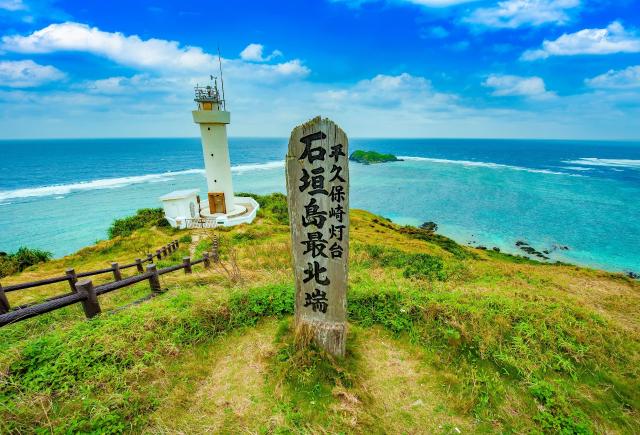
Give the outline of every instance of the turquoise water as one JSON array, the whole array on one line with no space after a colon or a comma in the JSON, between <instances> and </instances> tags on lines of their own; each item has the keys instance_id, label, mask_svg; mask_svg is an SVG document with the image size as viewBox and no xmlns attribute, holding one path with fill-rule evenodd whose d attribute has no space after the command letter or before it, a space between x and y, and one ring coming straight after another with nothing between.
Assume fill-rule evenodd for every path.
<instances>
[{"instance_id":1,"label":"turquoise water","mask_svg":"<svg viewBox=\"0 0 640 435\"><path fill-rule=\"evenodd\" d=\"M619 271L640 271L640 200L640 148L639 144L517 141L414 141L360 139L352 142L351 149L373 149L408 156L405 161L373 166L351 164L351 207L367 209L400 223L419 224L425 221L437 221L440 232L460 242L499 248L508 252L518 253L515 242L523 239L539 250L550 250L552 259ZM206 192L198 139L130 140L104 141L21 141L19 149L12 154L6 151L16 143L0 141L0 170L6 175L0 183L0 251L12 251L23 245L47 249L59 257L106 237L106 230L114 218L129 215L138 208L161 206L158 197L173 190L196 187ZM230 140L235 190L265 193L284 190L284 170L281 162L287 144L284 139L236 139ZM569 251L553 250L555 245L569 246ZM123 157L114 163L110 157L115 153Z\"/></svg>"}]
</instances>

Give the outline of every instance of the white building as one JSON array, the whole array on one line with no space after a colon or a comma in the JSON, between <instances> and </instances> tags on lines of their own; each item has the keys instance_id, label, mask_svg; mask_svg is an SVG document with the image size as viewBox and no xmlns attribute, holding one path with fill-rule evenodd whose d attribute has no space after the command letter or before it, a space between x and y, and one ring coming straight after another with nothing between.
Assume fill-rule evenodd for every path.
<instances>
[{"instance_id":1,"label":"white building","mask_svg":"<svg viewBox=\"0 0 640 435\"><path fill-rule=\"evenodd\" d=\"M230 113L225 110L225 102L218 91L217 80L212 86L195 87L195 100L198 109L192 111L194 122L199 124L200 128L208 191L205 201L199 198L197 189L176 191L165 195L160 198L163 204L165 216L172 226L179 228L229 226L252 222L260 205L252 198L235 196L233 187L226 129L226 125L230 123Z\"/></svg>"}]
</instances>

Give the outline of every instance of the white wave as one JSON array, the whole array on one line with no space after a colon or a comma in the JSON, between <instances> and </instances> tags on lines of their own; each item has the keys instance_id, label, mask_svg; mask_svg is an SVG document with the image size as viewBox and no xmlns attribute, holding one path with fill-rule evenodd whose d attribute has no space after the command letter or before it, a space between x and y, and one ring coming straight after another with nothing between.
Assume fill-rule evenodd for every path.
<instances>
[{"instance_id":1,"label":"white wave","mask_svg":"<svg viewBox=\"0 0 640 435\"><path fill-rule=\"evenodd\" d=\"M611 167L640 169L640 160L628 159L604 159L589 157L591 158L582 158L575 160L565 161L564 163L575 165L592 166L607 167Z\"/></svg>"},{"instance_id":2,"label":"white wave","mask_svg":"<svg viewBox=\"0 0 640 435\"><path fill-rule=\"evenodd\" d=\"M135 184L150 183L159 183L173 180L176 176L205 173L204 169L190 169L188 170L151 174L137 176L113 178L66 184L56 185L0 191L0 201L11 199L20 198L54 196L59 199L73 192L92 190L111 189L120 188ZM273 162L246 164L232 166L231 170L235 173L243 173L260 170L266 170L284 167L284 161L271 161ZM7 205L11 203L1 203L1 205Z\"/></svg>"},{"instance_id":3,"label":"white wave","mask_svg":"<svg viewBox=\"0 0 640 435\"><path fill-rule=\"evenodd\" d=\"M284 168L284 161L272 161L270 162L262 163L244 164L232 166L231 171L237 173L242 173L257 170L267 170L280 168Z\"/></svg>"},{"instance_id":4,"label":"white wave","mask_svg":"<svg viewBox=\"0 0 640 435\"><path fill-rule=\"evenodd\" d=\"M565 169L575 171L591 171L595 168L584 167L568 166L567 167L563 167L563 169Z\"/></svg>"},{"instance_id":5,"label":"white wave","mask_svg":"<svg viewBox=\"0 0 640 435\"><path fill-rule=\"evenodd\" d=\"M101 179L90 181L67 184L18 189L5 191L0 191L0 201L17 198L39 197L55 195L60 196L79 191L110 189L119 188L135 184L151 182L168 181L177 175L181 175L203 173L204 171L200 169L192 169L188 170L155 174L150 174L139 176L124 177L105 179Z\"/></svg>"},{"instance_id":6,"label":"white wave","mask_svg":"<svg viewBox=\"0 0 640 435\"><path fill-rule=\"evenodd\" d=\"M13 204L10 202L2 202L4 203L0 203L0 206L9 205Z\"/></svg>"},{"instance_id":7,"label":"white wave","mask_svg":"<svg viewBox=\"0 0 640 435\"><path fill-rule=\"evenodd\" d=\"M575 174L568 174L564 172L558 172L545 169L536 169L510 165L501 164L489 162L458 160L453 160L433 158L406 156L398 156L399 159L410 161L422 161L434 163L460 165L470 167L482 167L496 169L505 169L535 173L558 175L580 176Z\"/></svg>"}]
</instances>

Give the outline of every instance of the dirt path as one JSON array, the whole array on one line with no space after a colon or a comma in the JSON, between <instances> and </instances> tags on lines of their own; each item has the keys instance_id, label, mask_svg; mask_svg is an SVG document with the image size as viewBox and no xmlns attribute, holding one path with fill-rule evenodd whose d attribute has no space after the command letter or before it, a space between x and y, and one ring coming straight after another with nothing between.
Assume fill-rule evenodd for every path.
<instances>
[{"instance_id":1,"label":"dirt path","mask_svg":"<svg viewBox=\"0 0 640 435\"><path fill-rule=\"evenodd\" d=\"M272 319L256 327L233 333L221 339L208 349L197 353L188 361L181 362L187 371L203 371L207 374L194 384L179 382L164 400L164 405L154 413L146 433L209 433L226 432L231 433L254 432L258 421L264 421L271 413L268 407L272 403L264 394L265 360L273 348L273 339L277 323Z\"/></svg>"},{"instance_id":2,"label":"dirt path","mask_svg":"<svg viewBox=\"0 0 640 435\"><path fill-rule=\"evenodd\" d=\"M286 405L268 392L268 362L273 353L277 320L267 320L256 327L240 330L177 360L175 364L176 372L185 374L183 379L173 378L174 385L163 400L163 404L153 415L146 433L274 433L280 428L293 429L283 414ZM336 430L347 433L370 433L455 434L473 432L474 425L471 418L460 416L450 409L444 396L436 383L437 374L422 363L419 356L409 344L392 338L382 328L359 329L354 350L358 355L362 372L355 390L343 389L334 392L336 402L326 417L332 421L328 427L306 427L310 434ZM355 397L365 391L367 399L363 401ZM336 419L330 416L343 416Z\"/></svg>"}]
</instances>

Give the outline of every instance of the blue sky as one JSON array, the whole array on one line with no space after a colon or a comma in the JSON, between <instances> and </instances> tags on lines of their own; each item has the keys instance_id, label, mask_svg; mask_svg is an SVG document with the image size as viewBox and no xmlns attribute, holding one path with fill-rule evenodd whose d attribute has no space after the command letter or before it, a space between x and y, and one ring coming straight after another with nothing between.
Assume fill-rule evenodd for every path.
<instances>
[{"instance_id":1,"label":"blue sky","mask_svg":"<svg viewBox=\"0 0 640 435\"><path fill-rule=\"evenodd\" d=\"M108 1L0 0L0 138L179 136L196 136L197 130L191 121L192 87L217 73L216 46L221 46L228 107L232 114L231 135L285 137L295 125L318 114L331 117L353 137L462 137L640 139L640 1L568 0L326 0L300 1Z\"/></svg>"}]
</instances>

